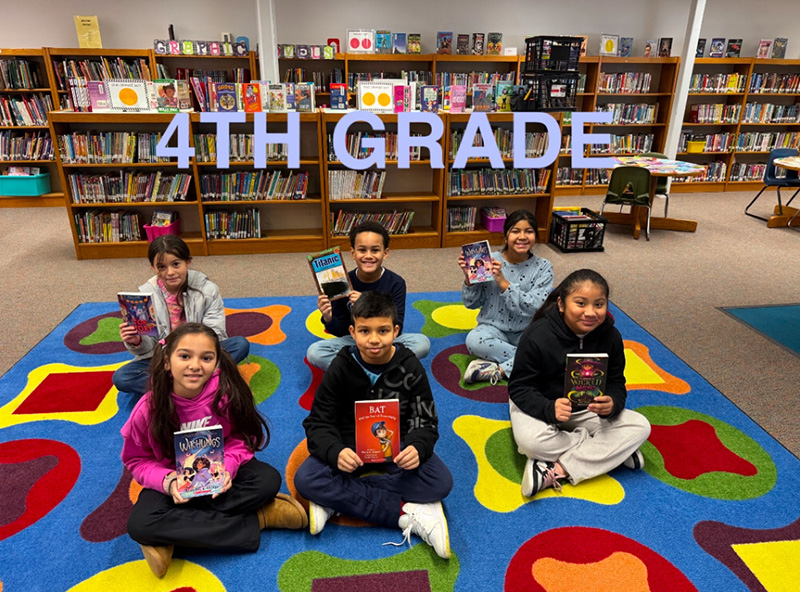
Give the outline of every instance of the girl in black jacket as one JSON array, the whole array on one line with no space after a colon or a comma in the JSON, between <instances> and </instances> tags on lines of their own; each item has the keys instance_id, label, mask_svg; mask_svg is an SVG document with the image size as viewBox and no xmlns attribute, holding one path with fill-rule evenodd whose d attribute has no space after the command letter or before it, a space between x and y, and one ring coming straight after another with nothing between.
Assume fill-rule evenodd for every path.
<instances>
[{"instance_id":1,"label":"girl in black jacket","mask_svg":"<svg viewBox=\"0 0 800 592\"><path fill-rule=\"evenodd\" d=\"M547 487L562 488L558 480L566 478L573 484L605 473L622 464L634 469L642 468L644 460L639 448L650 434L650 424L643 415L625 408L626 397L624 348L622 338L607 310L609 290L606 280L593 270L584 269L572 273L554 290L521 337L508 387L512 428L519 452L527 456L522 482L522 495L530 496ZM578 352L606 353L608 358L606 391L586 407L573 404L564 395L566 354Z\"/></svg>"}]
</instances>

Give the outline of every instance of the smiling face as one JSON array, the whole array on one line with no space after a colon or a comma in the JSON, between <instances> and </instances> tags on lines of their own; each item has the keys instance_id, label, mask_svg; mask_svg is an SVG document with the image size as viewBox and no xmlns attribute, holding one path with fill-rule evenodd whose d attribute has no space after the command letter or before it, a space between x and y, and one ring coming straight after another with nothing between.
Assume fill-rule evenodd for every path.
<instances>
[{"instance_id":1,"label":"smiling face","mask_svg":"<svg viewBox=\"0 0 800 592\"><path fill-rule=\"evenodd\" d=\"M355 317L349 330L364 361L370 364L379 365L387 363L392 357L395 350L393 342L399 333L399 326L394 325L390 317L373 317L369 318Z\"/></svg>"},{"instance_id":2,"label":"smiling face","mask_svg":"<svg viewBox=\"0 0 800 592\"><path fill-rule=\"evenodd\" d=\"M371 282L377 280L382 272L382 264L388 253L388 249L384 247L383 237L379 234L374 232L361 232L355 236L354 246L351 250L351 255L357 266L359 274L359 278L363 281Z\"/></svg>"},{"instance_id":3,"label":"smiling face","mask_svg":"<svg viewBox=\"0 0 800 592\"><path fill-rule=\"evenodd\" d=\"M577 335L587 334L602 324L607 314L607 294L602 287L592 281L585 281L577 286L576 290L566 296L565 302L558 298L558 306L566 325Z\"/></svg>"},{"instance_id":4,"label":"smiling face","mask_svg":"<svg viewBox=\"0 0 800 592\"><path fill-rule=\"evenodd\" d=\"M165 364L165 369L171 372L173 379L173 391L180 397L191 399L199 395L206 383L210 378L217 366L218 358L214 341L208 336L202 333L190 333L183 336L176 345Z\"/></svg>"},{"instance_id":5,"label":"smiling face","mask_svg":"<svg viewBox=\"0 0 800 592\"><path fill-rule=\"evenodd\" d=\"M160 280L161 280L168 292L172 294L177 294L185 283L187 279L191 258L187 260L182 259L170 253L164 253L153 262L153 269Z\"/></svg>"},{"instance_id":6,"label":"smiling face","mask_svg":"<svg viewBox=\"0 0 800 592\"><path fill-rule=\"evenodd\" d=\"M524 260L528 258L530 249L536 244L536 230L527 219L522 219L508 229L505 235L507 247L506 252L510 258L517 260Z\"/></svg>"},{"instance_id":7,"label":"smiling face","mask_svg":"<svg viewBox=\"0 0 800 592\"><path fill-rule=\"evenodd\" d=\"M375 436L380 439L383 439L387 437L387 431L385 427L378 427L375 432Z\"/></svg>"}]
</instances>

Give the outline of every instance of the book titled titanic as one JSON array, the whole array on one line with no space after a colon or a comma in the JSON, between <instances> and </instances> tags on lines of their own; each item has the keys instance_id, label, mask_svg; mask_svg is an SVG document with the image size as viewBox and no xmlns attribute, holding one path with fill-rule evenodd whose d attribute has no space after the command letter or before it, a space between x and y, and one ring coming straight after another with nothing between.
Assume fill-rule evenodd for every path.
<instances>
[{"instance_id":1,"label":"book titled titanic","mask_svg":"<svg viewBox=\"0 0 800 592\"><path fill-rule=\"evenodd\" d=\"M355 401L355 436L356 452L364 463L391 463L400 449L400 422L399 399L378 399L378 400Z\"/></svg>"},{"instance_id":2,"label":"book titled titanic","mask_svg":"<svg viewBox=\"0 0 800 592\"><path fill-rule=\"evenodd\" d=\"M463 256L467 265L468 279L470 284L493 281L491 249L488 241L484 240L462 245L462 250Z\"/></svg>"},{"instance_id":3,"label":"book titled titanic","mask_svg":"<svg viewBox=\"0 0 800 592\"><path fill-rule=\"evenodd\" d=\"M574 353L566 355L566 365L564 395L575 407L584 407L589 405L596 397L605 395L607 378L608 358L607 353Z\"/></svg>"},{"instance_id":4,"label":"book titled titanic","mask_svg":"<svg viewBox=\"0 0 800 592\"><path fill-rule=\"evenodd\" d=\"M319 293L327 296L331 301L348 296L352 289L339 247L335 247L307 256Z\"/></svg>"},{"instance_id":5,"label":"book titled titanic","mask_svg":"<svg viewBox=\"0 0 800 592\"><path fill-rule=\"evenodd\" d=\"M179 494L184 498L190 498L207 495L211 495L221 492L225 476L223 430L222 426L217 425L208 427L185 430L174 433L175 459Z\"/></svg>"},{"instance_id":6,"label":"book titled titanic","mask_svg":"<svg viewBox=\"0 0 800 592\"><path fill-rule=\"evenodd\" d=\"M130 292L121 292L117 294L122 316L124 322L135 327L139 335L146 336L158 336L158 332L151 295L146 293Z\"/></svg>"}]
</instances>

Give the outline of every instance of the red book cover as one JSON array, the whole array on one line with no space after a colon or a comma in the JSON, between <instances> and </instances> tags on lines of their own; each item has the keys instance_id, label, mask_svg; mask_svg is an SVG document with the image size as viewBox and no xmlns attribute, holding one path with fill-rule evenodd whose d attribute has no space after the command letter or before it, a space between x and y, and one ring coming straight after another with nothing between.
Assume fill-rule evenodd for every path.
<instances>
[{"instance_id":1,"label":"red book cover","mask_svg":"<svg viewBox=\"0 0 800 592\"><path fill-rule=\"evenodd\" d=\"M364 463L391 463L400 449L400 416L398 399L379 399L379 400L355 401L355 424L356 452Z\"/></svg>"}]
</instances>

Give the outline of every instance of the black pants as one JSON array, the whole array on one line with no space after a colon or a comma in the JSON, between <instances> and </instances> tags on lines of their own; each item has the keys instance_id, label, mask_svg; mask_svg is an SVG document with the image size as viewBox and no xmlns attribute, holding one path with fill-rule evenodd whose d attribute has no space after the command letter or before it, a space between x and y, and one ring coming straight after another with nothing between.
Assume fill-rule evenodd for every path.
<instances>
[{"instance_id":1,"label":"black pants","mask_svg":"<svg viewBox=\"0 0 800 592\"><path fill-rule=\"evenodd\" d=\"M240 466L231 488L213 500L210 495L190 499L186 504L175 504L169 495L150 489L142 490L128 520L128 532L132 539L141 544L154 546L175 545L187 547L240 551L256 551L260 544L261 534L256 511L274 498L280 488L282 478L275 468L254 458Z\"/></svg>"}]
</instances>

